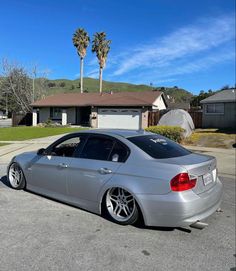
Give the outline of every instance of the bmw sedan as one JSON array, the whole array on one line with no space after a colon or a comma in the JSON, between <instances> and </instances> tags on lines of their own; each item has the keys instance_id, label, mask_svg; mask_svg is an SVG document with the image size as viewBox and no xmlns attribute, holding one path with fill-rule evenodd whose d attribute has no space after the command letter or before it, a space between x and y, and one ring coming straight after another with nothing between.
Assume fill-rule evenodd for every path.
<instances>
[{"instance_id":1,"label":"bmw sedan","mask_svg":"<svg viewBox=\"0 0 236 271\"><path fill-rule=\"evenodd\" d=\"M56 199L98 214L103 214L113 221L124 225L133 224L141 217L147 226L161 226L174 227L191 225L206 218L215 212L219 207L222 194L222 185L217 175L216 159L210 156L193 153L174 142L160 135L144 131L122 130L102 130L98 129L69 134L61 138L45 149L41 149L36 152L23 153L13 158L8 167L8 180L13 189L24 189Z\"/></svg>"}]
</instances>

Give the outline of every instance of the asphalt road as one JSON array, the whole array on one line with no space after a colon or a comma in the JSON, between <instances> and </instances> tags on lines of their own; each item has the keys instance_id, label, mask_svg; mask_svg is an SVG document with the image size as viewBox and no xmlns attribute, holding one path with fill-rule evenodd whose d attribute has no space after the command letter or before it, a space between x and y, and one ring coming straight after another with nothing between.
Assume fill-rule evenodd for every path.
<instances>
[{"instance_id":1,"label":"asphalt road","mask_svg":"<svg viewBox=\"0 0 236 271\"><path fill-rule=\"evenodd\" d=\"M121 226L110 222L101 217L79 209L24 191L16 191L8 187L5 175L6 165L0 165L0 172L0 214L0 271L19 270L83 270L156 270L160 271L165 270L184 270L235 271L235 180L227 178L221 178L224 185L224 193L222 205L223 212L217 212L207 219L209 226L202 230L193 229L143 228L131 226Z\"/></svg>"}]
</instances>

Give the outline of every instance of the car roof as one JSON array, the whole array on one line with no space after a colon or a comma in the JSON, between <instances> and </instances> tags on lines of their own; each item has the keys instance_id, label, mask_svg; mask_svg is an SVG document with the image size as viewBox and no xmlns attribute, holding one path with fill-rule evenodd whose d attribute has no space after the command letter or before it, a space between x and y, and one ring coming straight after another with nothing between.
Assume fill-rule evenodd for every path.
<instances>
[{"instance_id":1,"label":"car roof","mask_svg":"<svg viewBox=\"0 0 236 271\"><path fill-rule=\"evenodd\" d=\"M116 135L126 138L132 137L136 136L147 135L153 134L144 130L140 130L118 129L91 129L89 130L80 131L78 132L89 133L96 133L100 134L118 136Z\"/></svg>"}]
</instances>

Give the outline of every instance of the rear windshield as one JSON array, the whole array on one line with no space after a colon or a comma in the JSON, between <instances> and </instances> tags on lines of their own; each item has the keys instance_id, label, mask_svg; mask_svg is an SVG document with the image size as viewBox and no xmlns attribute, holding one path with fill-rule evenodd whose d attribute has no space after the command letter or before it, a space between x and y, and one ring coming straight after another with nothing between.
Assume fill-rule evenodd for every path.
<instances>
[{"instance_id":1,"label":"rear windshield","mask_svg":"<svg viewBox=\"0 0 236 271\"><path fill-rule=\"evenodd\" d=\"M162 136L158 135L147 135L143 136L137 136L128 138L129 142L130 141L141 149L152 157L158 159L170 158L184 156L190 154L191 152L187 150L178 144Z\"/></svg>"}]
</instances>

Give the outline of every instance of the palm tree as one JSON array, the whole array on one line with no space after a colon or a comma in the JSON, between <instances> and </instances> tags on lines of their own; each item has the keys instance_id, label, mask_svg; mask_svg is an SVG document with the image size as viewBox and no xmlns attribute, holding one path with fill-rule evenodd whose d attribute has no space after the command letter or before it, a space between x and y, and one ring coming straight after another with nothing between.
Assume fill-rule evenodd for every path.
<instances>
[{"instance_id":1,"label":"palm tree","mask_svg":"<svg viewBox=\"0 0 236 271\"><path fill-rule=\"evenodd\" d=\"M78 28L80 29L77 29L73 36L73 43L76 48L77 48L77 52L80 57L80 85L81 93L83 93L83 62L84 58L86 55L86 50L89 44L90 40L90 39L87 32L82 28Z\"/></svg>"},{"instance_id":2,"label":"palm tree","mask_svg":"<svg viewBox=\"0 0 236 271\"><path fill-rule=\"evenodd\" d=\"M95 52L98 59L100 69L99 70L99 86L100 84L99 90L101 94L102 92L102 75L103 69L105 66L108 53L110 49L110 46L111 40L106 40L106 33L104 32L99 32L95 33L92 46L92 50L93 54Z\"/></svg>"}]
</instances>

